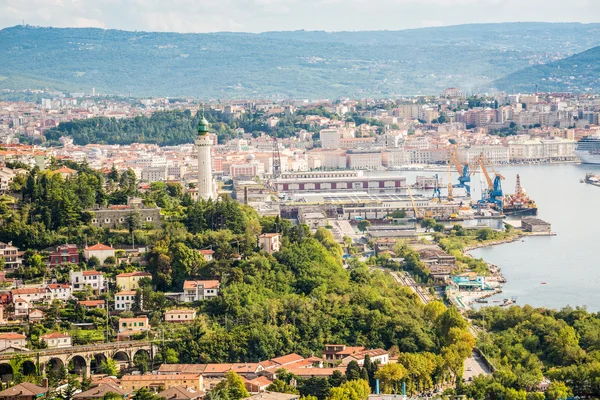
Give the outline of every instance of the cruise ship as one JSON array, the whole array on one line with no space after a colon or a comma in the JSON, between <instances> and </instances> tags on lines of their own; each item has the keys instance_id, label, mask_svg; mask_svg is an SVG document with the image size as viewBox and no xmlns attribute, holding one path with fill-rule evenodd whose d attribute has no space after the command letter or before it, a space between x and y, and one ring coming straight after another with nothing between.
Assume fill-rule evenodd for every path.
<instances>
[{"instance_id":1,"label":"cruise ship","mask_svg":"<svg viewBox=\"0 0 600 400\"><path fill-rule=\"evenodd\" d=\"M580 158L582 163L587 164L600 164L600 136L587 136L578 141L575 151L575 154Z\"/></svg>"}]
</instances>

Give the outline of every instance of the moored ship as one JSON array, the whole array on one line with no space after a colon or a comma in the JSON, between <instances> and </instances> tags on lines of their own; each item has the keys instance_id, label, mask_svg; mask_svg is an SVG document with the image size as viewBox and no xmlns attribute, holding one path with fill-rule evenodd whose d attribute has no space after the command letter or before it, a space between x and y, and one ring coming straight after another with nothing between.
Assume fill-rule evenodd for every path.
<instances>
[{"instance_id":1,"label":"moored ship","mask_svg":"<svg viewBox=\"0 0 600 400\"><path fill-rule=\"evenodd\" d=\"M600 164L600 136L586 136L577 142L576 148L574 152L580 159L582 163L587 164Z\"/></svg>"},{"instance_id":2,"label":"moored ship","mask_svg":"<svg viewBox=\"0 0 600 400\"><path fill-rule=\"evenodd\" d=\"M537 215L538 211L535 201L530 198L522 187L520 181L520 176L517 175L516 185L514 194L505 195L503 198L503 213L507 216L533 216Z\"/></svg>"}]
</instances>

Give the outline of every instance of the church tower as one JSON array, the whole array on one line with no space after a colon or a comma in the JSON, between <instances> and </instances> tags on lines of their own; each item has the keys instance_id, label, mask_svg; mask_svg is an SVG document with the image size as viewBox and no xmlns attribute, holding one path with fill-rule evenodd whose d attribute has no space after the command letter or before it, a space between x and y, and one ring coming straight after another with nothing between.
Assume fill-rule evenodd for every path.
<instances>
[{"instance_id":1,"label":"church tower","mask_svg":"<svg viewBox=\"0 0 600 400\"><path fill-rule=\"evenodd\" d=\"M202 117L198 129L198 136L195 142L198 155L198 183L197 187L198 191L198 199L215 199L216 197L215 183L212 176L212 168L211 149L213 142L209 135L209 124L202 111Z\"/></svg>"}]
</instances>

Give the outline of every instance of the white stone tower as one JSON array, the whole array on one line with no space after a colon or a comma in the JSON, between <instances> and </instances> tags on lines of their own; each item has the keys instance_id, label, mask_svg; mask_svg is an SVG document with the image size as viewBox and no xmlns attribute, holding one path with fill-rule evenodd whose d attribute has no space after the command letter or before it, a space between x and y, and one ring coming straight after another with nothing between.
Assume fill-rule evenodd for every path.
<instances>
[{"instance_id":1,"label":"white stone tower","mask_svg":"<svg viewBox=\"0 0 600 400\"><path fill-rule=\"evenodd\" d=\"M209 136L209 124L202 112L202 118L199 124L198 131L198 136L195 144L198 155L198 183L197 187L198 191L198 199L204 199L206 200L210 198L215 199L216 197L215 183L212 176L212 169L211 148L213 144L212 140Z\"/></svg>"}]
</instances>

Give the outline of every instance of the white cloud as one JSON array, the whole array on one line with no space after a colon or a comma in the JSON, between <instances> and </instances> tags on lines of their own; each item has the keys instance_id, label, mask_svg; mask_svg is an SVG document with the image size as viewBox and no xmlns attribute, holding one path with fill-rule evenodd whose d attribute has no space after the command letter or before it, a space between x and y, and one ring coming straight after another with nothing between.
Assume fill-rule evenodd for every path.
<instances>
[{"instance_id":1,"label":"white cloud","mask_svg":"<svg viewBox=\"0 0 600 400\"><path fill-rule=\"evenodd\" d=\"M387 29L391 30L466 23L520 21L559 21L596 22L600 12L600 0L569 0L567 5L565 0L167 0L0 0L0 27L20 24L23 19L27 24L49 26L87 26L134 30L150 30L188 32L239 31L259 32L273 30L294 30L298 29L334 31L343 30L370 30Z\"/></svg>"}]
</instances>

